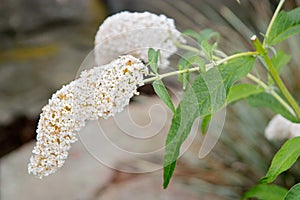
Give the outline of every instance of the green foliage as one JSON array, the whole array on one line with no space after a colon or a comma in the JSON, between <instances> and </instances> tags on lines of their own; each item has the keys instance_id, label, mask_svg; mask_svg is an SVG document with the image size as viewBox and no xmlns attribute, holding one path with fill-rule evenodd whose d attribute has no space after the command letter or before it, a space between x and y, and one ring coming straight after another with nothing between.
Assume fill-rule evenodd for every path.
<instances>
[{"instance_id":1,"label":"green foliage","mask_svg":"<svg viewBox=\"0 0 300 200\"><path fill-rule=\"evenodd\" d=\"M193 30L188 29L184 31L183 30L182 34L189 36L195 39L197 39L198 42L198 39L200 35L200 34Z\"/></svg>"},{"instance_id":2,"label":"green foliage","mask_svg":"<svg viewBox=\"0 0 300 200\"><path fill-rule=\"evenodd\" d=\"M242 200L246 200L250 198L255 198L261 200L283 200L287 192L287 189L280 187L276 185L262 184L260 184L255 186L249 190L243 195Z\"/></svg>"},{"instance_id":3,"label":"green foliage","mask_svg":"<svg viewBox=\"0 0 300 200\"><path fill-rule=\"evenodd\" d=\"M182 33L184 34L191 37L196 39L199 44L201 44L203 40L204 41L208 41L212 39L213 39L217 42L218 42L220 37L219 33L214 31L211 29L205 29L203 30L199 33L196 32L192 30L186 30Z\"/></svg>"},{"instance_id":4,"label":"green foliage","mask_svg":"<svg viewBox=\"0 0 300 200\"><path fill-rule=\"evenodd\" d=\"M299 122L300 114L300 110L296 101L290 94L279 75L283 66L284 66L291 60L291 56L280 50L271 58L268 53L269 47L275 45L291 36L300 32L300 7L288 12L282 11L272 21L267 32L263 45L255 35L251 38L255 52L246 52L228 57L220 54L217 49L217 45L219 41L219 34L210 29L205 29L199 33L191 30L188 30L182 33L197 40L200 50L196 49L187 45L182 45L181 48L192 52L185 54L178 64L179 71L174 74L178 74L178 81L183 84L184 95L177 108L175 109L167 90L161 80L157 80L153 82L153 86L157 94L167 105L174 113L171 126L166 140L164 160L164 181L163 188L167 187L173 174L180 151L182 145L188 136L195 121L198 117L203 117L201 128L202 132L205 133L213 115L225 106L231 103L246 99L249 104L254 107L265 107L269 108L274 112L280 114L292 122ZM278 175L292 166L300 154L300 145L296 146L300 141L300 137L287 141L274 157L270 167L265 177L261 179L260 183L269 183L275 180ZM260 184L252 188L244 195L243 199L253 198L264 199L295 199L294 194L300 193L297 186L293 187L289 192L285 189L275 185ZM257 85L249 84L239 84L233 85L236 81L247 75L251 70L254 64L256 57L259 57L261 62L265 65L268 70L267 75L269 79L268 83L265 83L254 76L250 77L252 81L257 83ZM157 75L158 67L159 52L149 48L148 56L149 58L149 64L153 72ZM203 53L207 61L215 66L207 72L204 60L200 57L199 53ZM197 71L197 66L200 73L191 85L190 72ZM280 90L272 91L271 88L275 82ZM278 8L275 13L277 14L283 4L284 0L281 0ZM220 65L214 64L222 62ZM289 107L293 108L292 112ZM221 60L223 56L226 58Z\"/></svg>"},{"instance_id":5,"label":"green foliage","mask_svg":"<svg viewBox=\"0 0 300 200\"><path fill-rule=\"evenodd\" d=\"M206 64L204 60L199 56L194 56L196 55L189 57L187 61L189 63L186 63L190 66L198 67L200 72L203 73L207 72L206 71Z\"/></svg>"},{"instance_id":6,"label":"green foliage","mask_svg":"<svg viewBox=\"0 0 300 200\"><path fill-rule=\"evenodd\" d=\"M207 60L212 61L213 61L213 59L214 51L216 50L218 42L220 37L219 33L214 31L210 29L205 29L199 33L196 32L192 30L187 30L182 33L186 35L187 35L197 40L198 44L205 56ZM200 59L194 61L198 61L199 60L201 63L198 62L199 69L202 71L203 71L203 65L201 60L203 60L202 58L198 56L198 58Z\"/></svg>"},{"instance_id":7,"label":"green foliage","mask_svg":"<svg viewBox=\"0 0 300 200\"><path fill-rule=\"evenodd\" d=\"M201 43L201 48L203 52L204 53L206 58L210 61L214 60L213 59L213 53L217 46L217 43L212 44L214 45L209 44L207 40L203 40Z\"/></svg>"},{"instance_id":8,"label":"green foliage","mask_svg":"<svg viewBox=\"0 0 300 200\"><path fill-rule=\"evenodd\" d=\"M158 62L160 55L160 50L155 51L153 48L149 48L148 53L148 60L150 67L155 74L157 74L158 70Z\"/></svg>"},{"instance_id":9,"label":"green foliage","mask_svg":"<svg viewBox=\"0 0 300 200\"><path fill-rule=\"evenodd\" d=\"M233 86L232 86L229 93L227 98L227 102L228 104L236 101L244 99L252 95L257 94L265 91L264 90L262 87L256 85L250 84L238 84Z\"/></svg>"},{"instance_id":10,"label":"green foliage","mask_svg":"<svg viewBox=\"0 0 300 200\"><path fill-rule=\"evenodd\" d=\"M199 71L203 73L207 72L206 71L205 67L206 67L204 60L201 57L194 53L190 52L189 52L185 54L184 54L182 58L180 60L178 64L179 66L179 70L183 70L188 69L192 67L199 67ZM178 80L183 86L183 90L186 90L187 86L187 84L190 84L190 73L188 72L184 73L182 73L178 75Z\"/></svg>"},{"instance_id":11,"label":"green foliage","mask_svg":"<svg viewBox=\"0 0 300 200\"><path fill-rule=\"evenodd\" d=\"M260 181L260 183L268 183L272 182L276 179L278 175L290 168L296 161L300 154L300 137L296 137L287 141L279 150L275 155L273 159L268 171L265 177L263 177Z\"/></svg>"},{"instance_id":12,"label":"green foliage","mask_svg":"<svg viewBox=\"0 0 300 200\"><path fill-rule=\"evenodd\" d=\"M291 56L285 53L283 52L285 51L279 50L271 59L272 62L278 74L280 74L282 67L289 63L290 59L291 61Z\"/></svg>"},{"instance_id":13,"label":"green foliage","mask_svg":"<svg viewBox=\"0 0 300 200\"><path fill-rule=\"evenodd\" d=\"M199 33L196 32L192 30L187 30L182 33L196 39L198 43L206 58L207 59L210 61L214 60L213 59L213 54L216 49L220 37L219 33L214 31L210 29L205 29ZM213 44L210 44L211 43Z\"/></svg>"},{"instance_id":14,"label":"green foliage","mask_svg":"<svg viewBox=\"0 0 300 200\"><path fill-rule=\"evenodd\" d=\"M207 130L207 128L212 118L212 115L210 114L205 116L204 116L202 120L201 126L201 130L203 134L205 134Z\"/></svg>"},{"instance_id":15,"label":"green foliage","mask_svg":"<svg viewBox=\"0 0 300 200\"><path fill-rule=\"evenodd\" d=\"M282 67L288 64L291 59L291 56L285 53L283 52L285 51L279 50L271 59L271 61L274 66L277 73L280 74ZM274 84L274 82L270 75L268 75L269 82L270 84Z\"/></svg>"},{"instance_id":16,"label":"green foliage","mask_svg":"<svg viewBox=\"0 0 300 200\"><path fill-rule=\"evenodd\" d=\"M156 93L170 109L174 114L175 112L175 108L172 101L170 96L166 88L165 87L164 83L159 79L160 80L155 80L152 85L153 85L153 87Z\"/></svg>"},{"instance_id":17,"label":"green foliage","mask_svg":"<svg viewBox=\"0 0 300 200\"><path fill-rule=\"evenodd\" d=\"M300 198L300 183L299 183L295 185L289 190L284 198L284 200L299 200Z\"/></svg>"},{"instance_id":18,"label":"green foliage","mask_svg":"<svg viewBox=\"0 0 300 200\"><path fill-rule=\"evenodd\" d=\"M274 112L280 114L291 121L296 122L298 122L298 119L289 112L283 105L279 103L277 99L274 98L271 94L264 92L256 94L247 97L247 101L250 106L255 107L265 107L270 109Z\"/></svg>"},{"instance_id":19,"label":"green foliage","mask_svg":"<svg viewBox=\"0 0 300 200\"><path fill-rule=\"evenodd\" d=\"M184 92L186 89L188 84L190 84L190 72L185 72L187 73L182 73L178 75L178 80L180 84L181 82ZM182 71L180 70L185 70L186 68L186 66L180 65L179 66L179 70Z\"/></svg>"},{"instance_id":20,"label":"green foliage","mask_svg":"<svg viewBox=\"0 0 300 200\"><path fill-rule=\"evenodd\" d=\"M292 10L288 12L282 11L279 14L276 18L272 27L270 31L269 37L265 39L267 39L267 44L272 45L273 45L277 44L291 36L300 33L300 7L297 8Z\"/></svg>"},{"instance_id":21,"label":"green foliage","mask_svg":"<svg viewBox=\"0 0 300 200\"><path fill-rule=\"evenodd\" d=\"M199 74L191 86L188 87L173 117L171 126L167 137L164 158L164 188L167 187L172 176L176 165L176 161L179 155L181 145L185 140L189 134L192 126L196 118L212 114L220 110L226 103L226 97L230 89L234 82L245 76L249 73L253 66L255 58L248 56L230 60L226 64L222 64L213 68L204 74Z\"/></svg>"}]
</instances>

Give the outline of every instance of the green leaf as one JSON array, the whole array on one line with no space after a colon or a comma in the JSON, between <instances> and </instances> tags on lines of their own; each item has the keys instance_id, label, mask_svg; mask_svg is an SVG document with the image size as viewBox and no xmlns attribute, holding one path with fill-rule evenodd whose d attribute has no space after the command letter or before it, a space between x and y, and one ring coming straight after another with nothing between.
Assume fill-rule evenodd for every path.
<instances>
[{"instance_id":1,"label":"green leaf","mask_svg":"<svg viewBox=\"0 0 300 200\"><path fill-rule=\"evenodd\" d=\"M193 66L198 66L200 71L204 73L206 71L205 68L206 66L204 60L196 54L192 52L187 52L189 53L184 54L182 58L180 60L178 64L179 66L179 70L182 70L191 68ZM187 84L190 84L190 74L188 71L187 73L183 73L178 75L178 78L179 82L183 84L183 90L186 90L187 86Z\"/></svg>"},{"instance_id":2,"label":"green leaf","mask_svg":"<svg viewBox=\"0 0 300 200\"><path fill-rule=\"evenodd\" d=\"M287 111L285 107L280 104L277 99L274 98L271 94L264 92L261 93L252 95L247 98L247 101L250 106L255 107L266 107L270 109L274 112L280 114L286 118L293 122L298 122L298 119L294 116L288 111Z\"/></svg>"},{"instance_id":3,"label":"green leaf","mask_svg":"<svg viewBox=\"0 0 300 200\"><path fill-rule=\"evenodd\" d=\"M227 102L228 104L239 100L244 99L252 95L257 94L263 92L264 92L264 90L263 88L256 85L250 84L239 84L232 86L229 93L227 97Z\"/></svg>"},{"instance_id":4,"label":"green leaf","mask_svg":"<svg viewBox=\"0 0 300 200\"><path fill-rule=\"evenodd\" d=\"M199 33L196 32L192 30L185 30L183 33L183 34L191 37L196 39L200 45L204 40L208 41L212 39L213 39L217 42L218 42L220 37L219 33L214 31L211 29L205 29L203 30Z\"/></svg>"},{"instance_id":5,"label":"green leaf","mask_svg":"<svg viewBox=\"0 0 300 200\"><path fill-rule=\"evenodd\" d=\"M185 53L181 59L179 61L178 65L183 66L183 69L187 69L192 67L193 66L198 66L200 70L205 68L205 62L199 55L192 52L187 52L189 53Z\"/></svg>"},{"instance_id":6,"label":"green leaf","mask_svg":"<svg viewBox=\"0 0 300 200\"><path fill-rule=\"evenodd\" d=\"M295 185L289 190L284 198L284 200L299 200L300 198L300 183L299 183Z\"/></svg>"},{"instance_id":7,"label":"green leaf","mask_svg":"<svg viewBox=\"0 0 300 200\"><path fill-rule=\"evenodd\" d=\"M183 73L183 90L185 91L187 87L188 84L189 86L190 82L190 72L186 72L188 73Z\"/></svg>"},{"instance_id":8,"label":"green leaf","mask_svg":"<svg viewBox=\"0 0 300 200\"><path fill-rule=\"evenodd\" d=\"M179 59L178 65L182 67L182 69L186 69L190 68L190 63L188 62L189 58L196 56L198 55L193 52L188 52L184 54L180 60Z\"/></svg>"},{"instance_id":9,"label":"green leaf","mask_svg":"<svg viewBox=\"0 0 300 200\"><path fill-rule=\"evenodd\" d=\"M207 128L212 118L212 115L210 114L205 116L204 116L202 120L201 128L202 134L205 134L207 130Z\"/></svg>"},{"instance_id":10,"label":"green leaf","mask_svg":"<svg viewBox=\"0 0 300 200\"><path fill-rule=\"evenodd\" d=\"M300 154L300 137L296 137L291 139L285 142L285 143L279 150L275 155L272 161L268 171L265 177L263 177L260 181L260 183L268 183L272 182L276 179L278 175L290 168L297 160Z\"/></svg>"},{"instance_id":11,"label":"green leaf","mask_svg":"<svg viewBox=\"0 0 300 200\"><path fill-rule=\"evenodd\" d=\"M245 200L249 198L256 198L260 200L283 200L283 199L286 194L288 190L279 186L275 185L260 184L256 186L255 186L249 190L243 195L242 200Z\"/></svg>"},{"instance_id":12,"label":"green leaf","mask_svg":"<svg viewBox=\"0 0 300 200\"><path fill-rule=\"evenodd\" d=\"M155 51L153 48L149 48L148 53L148 61L151 68L154 73L157 74L158 68L158 60L160 56L160 50Z\"/></svg>"},{"instance_id":13,"label":"green leaf","mask_svg":"<svg viewBox=\"0 0 300 200\"><path fill-rule=\"evenodd\" d=\"M199 56L194 56L190 57L187 61L190 65L199 67L199 71L202 73L205 73L206 71L206 65L204 60Z\"/></svg>"},{"instance_id":14,"label":"green leaf","mask_svg":"<svg viewBox=\"0 0 300 200\"><path fill-rule=\"evenodd\" d=\"M198 38L198 43L201 44L204 40L208 41L212 39L215 39L216 42L218 42L220 37L219 33L214 31L211 29L205 29L201 31Z\"/></svg>"},{"instance_id":15,"label":"green leaf","mask_svg":"<svg viewBox=\"0 0 300 200\"><path fill-rule=\"evenodd\" d=\"M270 45L275 45L293 35L300 33L300 7L298 7L288 12L282 11L279 14L276 18L272 27L270 31L269 37L267 39L267 43Z\"/></svg>"},{"instance_id":16,"label":"green leaf","mask_svg":"<svg viewBox=\"0 0 300 200\"><path fill-rule=\"evenodd\" d=\"M291 55L285 54L284 51L280 50L271 58L271 60L278 74L280 74L280 72L283 66L287 65L291 59Z\"/></svg>"},{"instance_id":17,"label":"green leaf","mask_svg":"<svg viewBox=\"0 0 300 200\"><path fill-rule=\"evenodd\" d=\"M273 64L278 74L280 74L282 67L288 64L291 58L291 56L287 54L286 54L281 50L279 50L271 59L271 61ZM269 84L274 84L274 81L270 74L268 74L268 80Z\"/></svg>"},{"instance_id":18,"label":"green leaf","mask_svg":"<svg viewBox=\"0 0 300 200\"><path fill-rule=\"evenodd\" d=\"M200 34L193 30L188 29L184 31L183 32L182 34L192 37L198 40L198 39L200 35Z\"/></svg>"},{"instance_id":19,"label":"green leaf","mask_svg":"<svg viewBox=\"0 0 300 200\"><path fill-rule=\"evenodd\" d=\"M179 155L181 145L186 139L196 118L212 114L220 110L226 103L226 96L230 88L234 82L247 75L253 66L255 58L248 56L234 59L211 69L205 73L198 75L191 86L189 85L173 117L172 122L166 141L164 160L164 188L167 187L172 176L176 165L176 161Z\"/></svg>"},{"instance_id":20,"label":"green leaf","mask_svg":"<svg viewBox=\"0 0 300 200\"><path fill-rule=\"evenodd\" d=\"M172 101L170 96L162 81L162 80L158 79L160 80L155 80L152 85L153 85L153 87L156 93L170 109L174 114L175 112L175 108Z\"/></svg>"},{"instance_id":21,"label":"green leaf","mask_svg":"<svg viewBox=\"0 0 300 200\"><path fill-rule=\"evenodd\" d=\"M203 52L204 53L206 58L210 61L213 60L213 52L216 48L217 47L217 43L212 44L214 45L209 44L207 40L203 40L201 43L201 48Z\"/></svg>"}]
</instances>

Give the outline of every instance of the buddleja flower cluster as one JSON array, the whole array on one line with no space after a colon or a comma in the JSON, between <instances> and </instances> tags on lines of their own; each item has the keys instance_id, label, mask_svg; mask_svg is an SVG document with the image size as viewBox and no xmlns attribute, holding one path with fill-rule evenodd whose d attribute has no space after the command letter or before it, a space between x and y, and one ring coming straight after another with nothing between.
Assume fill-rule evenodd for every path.
<instances>
[{"instance_id":1,"label":"buddleja flower cluster","mask_svg":"<svg viewBox=\"0 0 300 200\"><path fill-rule=\"evenodd\" d=\"M37 142L28 166L28 171L33 174L41 178L53 173L62 166L67 156L72 143L76 141L76 134L85 124L85 120L105 119L124 109L129 103L130 98L137 93L137 86L143 85L143 76L148 73L145 65L139 59L129 56L123 56L109 64L88 70L82 72L80 78L65 86L54 94L47 105L43 108L38 125L37 132Z\"/></svg>"},{"instance_id":2,"label":"buddleja flower cluster","mask_svg":"<svg viewBox=\"0 0 300 200\"><path fill-rule=\"evenodd\" d=\"M295 137L300 136L300 124L298 123L294 123L284 118L283 116L279 115L275 115L271 121L269 123L265 130L265 134L266 138L270 140L283 139L287 139Z\"/></svg>"},{"instance_id":3,"label":"buddleja flower cluster","mask_svg":"<svg viewBox=\"0 0 300 200\"><path fill-rule=\"evenodd\" d=\"M95 39L95 55L97 67L82 72L79 78L65 86L54 94L47 105L43 108L38 125L37 131L37 143L33 150L33 155L28 166L28 172L33 174L41 178L53 173L63 165L68 155L68 151L76 140L76 133L84 126L87 120L105 119L123 110L125 106L129 104L130 97L137 93L137 86L143 85L143 78L148 72L146 67L140 59L147 62L147 52L148 48L164 49L168 51L162 51L161 62L162 66L167 66L169 57L177 51L177 47L173 43L178 40L183 41L180 35L180 32L176 30L173 19L170 19L163 15L158 16L147 12L143 13L137 13L123 12L108 18L100 27ZM125 53L134 55L135 57L129 55L123 56Z\"/></svg>"},{"instance_id":4,"label":"buddleja flower cluster","mask_svg":"<svg viewBox=\"0 0 300 200\"><path fill-rule=\"evenodd\" d=\"M143 60L148 63L148 48L160 49L161 53L160 68L166 68L169 64L168 58L176 52L177 48L174 42L183 42L185 41L180 32L176 28L173 19L168 18L164 15L156 15L148 12L140 13L135 12L133 13L125 11L114 15L106 19L102 25L100 26L95 38L95 55L97 64L102 64L110 61L121 54L130 54Z\"/></svg>"}]
</instances>

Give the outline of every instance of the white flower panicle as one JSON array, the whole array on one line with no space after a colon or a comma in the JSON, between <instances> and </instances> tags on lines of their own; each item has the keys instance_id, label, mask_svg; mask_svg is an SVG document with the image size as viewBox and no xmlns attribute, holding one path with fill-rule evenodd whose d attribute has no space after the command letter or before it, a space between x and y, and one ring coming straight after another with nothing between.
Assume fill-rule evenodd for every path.
<instances>
[{"instance_id":1,"label":"white flower panicle","mask_svg":"<svg viewBox=\"0 0 300 200\"><path fill-rule=\"evenodd\" d=\"M300 124L291 122L282 116L281 115L277 115L273 117L273 118L269 123L265 130L265 135L268 140L283 139L287 139L295 137L300 136Z\"/></svg>"},{"instance_id":2,"label":"white flower panicle","mask_svg":"<svg viewBox=\"0 0 300 200\"><path fill-rule=\"evenodd\" d=\"M64 164L64 162L68 155L68 151L76 140L76 134L85 124L85 120L105 119L124 109L129 103L130 98L137 93L137 86L143 85L143 76L148 73L146 66L138 59L132 56L122 56L109 64L88 70L82 72L79 78L65 86L54 94L47 105L43 108L38 125L37 132L37 142L32 152L33 154L28 165L28 172L33 174L41 178L53 173Z\"/></svg>"},{"instance_id":3,"label":"white flower panicle","mask_svg":"<svg viewBox=\"0 0 300 200\"><path fill-rule=\"evenodd\" d=\"M124 11L107 18L99 28L95 38L95 53L96 63L101 65L109 62L115 57L124 54L130 54L141 59L146 62L148 62L148 48L160 49L161 52L160 67L163 68L167 67L169 63L168 58L176 52L177 48L174 44L175 41L185 42L180 33L175 27L174 20L163 15L157 15L147 12L140 13Z\"/></svg>"}]
</instances>

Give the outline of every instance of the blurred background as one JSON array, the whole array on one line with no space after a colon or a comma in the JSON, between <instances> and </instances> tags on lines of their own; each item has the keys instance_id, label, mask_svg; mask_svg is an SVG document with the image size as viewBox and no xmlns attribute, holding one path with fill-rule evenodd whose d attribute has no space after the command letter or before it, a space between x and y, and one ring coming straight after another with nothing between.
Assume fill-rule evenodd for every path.
<instances>
[{"instance_id":1,"label":"blurred background","mask_svg":"<svg viewBox=\"0 0 300 200\"><path fill-rule=\"evenodd\" d=\"M161 171L140 175L123 173L102 166L89 155L80 143L73 148L70 157L65 166L57 173L41 181L27 175L26 166L34 142L36 126L42 107L57 89L74 79L83 60L93 48L95 35L99 26L107 16L123 10L136 11L148 11L159 14L164 14L174 19L179 30L192 29L198 32L208 27L221 33L220 49L228 54L251 49L250 36L254 34L259 35L265 31L271 16L279 0L263 0L259 1L243 0L239 4L234 0L74 0L1 0L0 5L0 132L1 180L0 199L142 199L239 199L242 194L256 183L265 173L272 157L283 141L269 142L264 138L263 131L273 114L267 110L250 108L243 102L229 106L224 130L218 143L210 155L201 160L197 157L199 145L196 140L190 149L179 161L172 184L166 192L161 189ZM295 36L279 46L293 57L288 67L284 68L283 79L297 99L300 100L300 69L300 44L299 36ZM292 169L282 175L276 182L282 186L289 187L300 180L299 162ZM150 86L141 90L149 96L146 101L158 102ZM300 0L287 0L284 6L287 10L300 6ZM133 102L138 109L138 102Z\"/></svg>"}]
</instances>

